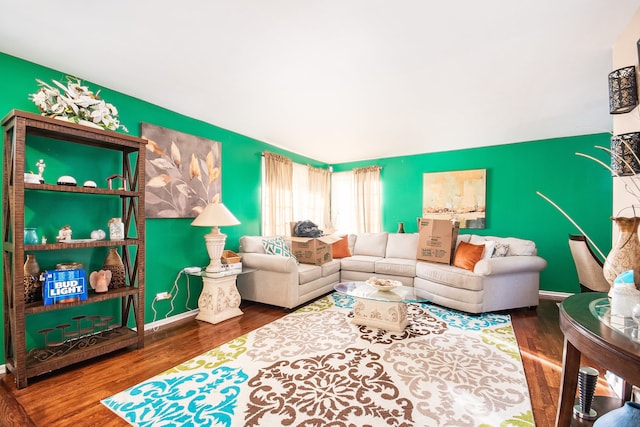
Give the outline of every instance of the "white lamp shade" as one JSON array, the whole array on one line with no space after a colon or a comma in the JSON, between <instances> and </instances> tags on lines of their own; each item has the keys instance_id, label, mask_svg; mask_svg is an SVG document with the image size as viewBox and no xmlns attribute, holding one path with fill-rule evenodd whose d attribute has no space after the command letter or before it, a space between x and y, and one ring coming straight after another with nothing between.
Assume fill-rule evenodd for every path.
<instances>
[{"instance_id":1,"label":"white lamp shade","mask_svg":"<svg viewBox=\"0 0 640 427\"><path fill-rule=\"evenodd\" d=\"M191 225L196 226L206 226L210 227L219 226L228 226L240 224L239 220L221 203L212 203L207 205L203 211L194 219Z\"/></svg>"},{"instance_id":2,"label":"white lamp shade","mask_svg":"<svg viewBox=\"0 0 640 427\"><path fill-rule=\"evenodd\" d=\"M211 232L205 235L205 243L210 260L210 264L206 267L206 271L210 273L215 273L220 272L222 268L220 258L223 251L226 239L226 235L219 232L218 226L228 226L241 224L237 218L221 203L213 203L206 206L204 210L195 218L191 225L196 226L201 226L212 227Z\"/></svg>"}]
</instances>

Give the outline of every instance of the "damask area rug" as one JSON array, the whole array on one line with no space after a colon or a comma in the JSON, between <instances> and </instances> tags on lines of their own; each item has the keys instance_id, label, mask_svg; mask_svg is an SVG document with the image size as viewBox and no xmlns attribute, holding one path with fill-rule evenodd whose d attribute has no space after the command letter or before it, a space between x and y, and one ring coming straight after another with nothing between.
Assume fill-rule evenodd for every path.
<instances>
[{"instance_id":1,"label":"damask area rug","mask_svg":"<svg viewBox=\"0 0 640 427\"><path fill-rule=\"evenodd\" d=\"M410 325L400 334L351 324L353 298L333 293L273 322L102 401L106 406L134 426L428 426L534 426L526 379L509 315L492 314L471 316L427 304L409 304Z\"/></svg>"}]
</instances>

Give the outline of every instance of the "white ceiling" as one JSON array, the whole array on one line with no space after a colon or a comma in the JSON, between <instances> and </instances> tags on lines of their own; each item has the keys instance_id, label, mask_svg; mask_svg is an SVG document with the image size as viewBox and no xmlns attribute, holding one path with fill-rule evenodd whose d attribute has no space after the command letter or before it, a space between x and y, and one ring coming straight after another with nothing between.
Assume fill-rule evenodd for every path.
<instances>
[{"instance_id":1,"label":"white ceiling","mask_svg":"<svg viewBox=\"0 0 640 427\"><path fill-rule=\"evenodd\" d=\"M0 29L0 51L59 70L112 89L329 164L357 160L449 150L610 131L613 123L608 111L607 75L611 70L611 49L640 6L640 0L473 0L442 1L424 0L226 0L114 0L103 2L52 2L48 0L3 1Z\"/></svg>"}]
</instances>

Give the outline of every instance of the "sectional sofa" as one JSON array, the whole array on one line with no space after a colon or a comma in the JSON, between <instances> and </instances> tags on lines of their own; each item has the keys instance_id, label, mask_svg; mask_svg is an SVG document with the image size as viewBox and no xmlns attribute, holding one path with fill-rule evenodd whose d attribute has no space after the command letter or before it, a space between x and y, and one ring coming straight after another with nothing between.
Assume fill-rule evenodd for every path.
<instances>
[{"instance_id":1,"label":"sectional sofa","mask_svg":"<svg viewBox=\"0 0 640 427\"><path fill-rule=\"evenodd\" d=\"M268 254L263 242L274 237L250 236L241 236L239 251L245 268L255 269L255 272L238 276L237 287L243 299L291 309L333 290L334 285L342 281L363 281L373 276L401 281L405 286L414 286L429 292L433 303L474 314L525 307L538 306L539 274L546 266L546 261L537 255L535 243L529 240L465 234L457 236L456 251L461 244L476 247L484 244L482 258L476 262L472 269L417 260L418 233L384 233L348 234L348 255L320 265L302 264L286 254Z\"/></svg>"}]
</instances>

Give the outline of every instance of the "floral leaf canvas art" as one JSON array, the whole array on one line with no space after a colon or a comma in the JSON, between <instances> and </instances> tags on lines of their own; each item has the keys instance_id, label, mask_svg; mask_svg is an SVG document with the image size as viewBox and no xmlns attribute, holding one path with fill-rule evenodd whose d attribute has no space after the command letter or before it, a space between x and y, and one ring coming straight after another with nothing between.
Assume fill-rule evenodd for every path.
<instances>
[{"instance_id":1,"label":"floral leaf canvas art","mask_svg":"<svg viewBox=\"0 0 640 427\"><path fill-rule=\"evenodd\" d=\"M145 165L146 188L145 195L145 210L147 218L183 218L196 217L208 203L221 201L221 144L215 141L146 123L141 123L141 137L147 141L147 151Z\"/></svg>"}]
</instances>

